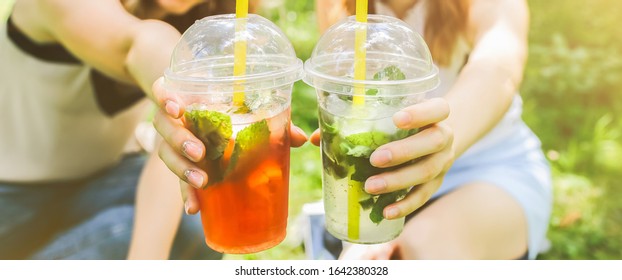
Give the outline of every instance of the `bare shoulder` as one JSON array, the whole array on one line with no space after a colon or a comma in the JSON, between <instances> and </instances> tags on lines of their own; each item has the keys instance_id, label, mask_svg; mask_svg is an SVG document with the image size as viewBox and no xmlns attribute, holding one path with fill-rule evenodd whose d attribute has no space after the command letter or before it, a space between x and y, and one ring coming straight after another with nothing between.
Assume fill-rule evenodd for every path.
<instances>
[{"instance_id":1,"label":"bare shoulder","mask_svg":"<svg viewBox=\"0 0 622 280\"><path fill-rule=\"evenodd\" d=\"M44 18L48 18L44 14L46 10L41 8L42 0L17 0L12 10L11 17L12 22L24 33L30 38L36 42L41 43L48 43L55 42L54 38L50 33L46 31Z\"/></svg>"},{"instance_id":2,"label":"bare shoulder","mask_svg":"<svg viewBox=\"0 0 622 280\"><path fill-rule=\"evenodd\" d=\"M124 81L133 82L125 66L129 51L137 38L151 38L155 43L156 38L175 38L178 33L172 26L161 21L153 20L141 20L127 11L120 0L20 0L15 4L23 5L22 10L31 9L16 15L15 22L18 27L28 26L32 32L22 31L38 42L59 43L79 60L109 76ZM43 34L47 36L43 41L31 34ZM23 20L26 24L18 25L18 20Z\"/></svg>"},{"instance_id":3,"label":"bare shoulder","mask_svg":"<svg viewBox=\"0 0 622 280\"><path fill-rule=\"evenodd\" d=\"M89 11L85 7L89 6L107 10L114 10L121 11L123 7L120 0L92 0L86 1L64 0L16 0L11 16L12 20L18 28L34 41L40 43L51 43L58 42L58 39L50 29L50 27L61 23L66 19L68 15L79 13L82 11Z\"/></svg>"},{"instance_id":4,"label":"bare shoulder","mask_svg":"<svg viewBox=\"0 0 622 280\"><path fill-rule=\"evenodd\" d=\"M471 0L471 5L469 14L468 31L469 41L473 42L477 40L477 37L488 30L500 25L500 24L509 29L521 33L526 32L529 20L529 10L526 0Z\"/></svg>"}]
</instances>

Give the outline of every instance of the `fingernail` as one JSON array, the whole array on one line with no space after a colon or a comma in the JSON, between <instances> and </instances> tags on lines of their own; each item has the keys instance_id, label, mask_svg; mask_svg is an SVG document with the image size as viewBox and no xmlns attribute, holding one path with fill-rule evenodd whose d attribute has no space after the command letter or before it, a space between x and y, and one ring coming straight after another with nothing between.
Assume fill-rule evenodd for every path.
<instances>
[{"instance_id":1,"label":"fingernail","mask_svg":"<svg viewBox=\"0 0 622 280\"><path fill-rule=\"evenodd\" d=\"M202 153L201 149L199 145L191 141L185 141L182 145L182 151L188 159L192 160L196 162L200 160L201 158Z\"/></svg>"},{"instance_id":2,"label":"fingernail","mask_svg":"<svg viewBox=\"0 0 622 280\"><path fill-rule=\"evenodd\" d=\"M194 186L192 187L199 188L203 186L203 184L204 180L202 175L198 172L194 170L189 169L185 171L184 174L190 184Z\"/></svg>"},{"instance_id":3,"label":"fingernail","mask_svg":"<svg viewBox=\"0 0 622 280\"><path fill-rule=\"evenodd\" d=\"M188 201L185 201L184 204L185 213L188 215L189 215L189 206Z\"/></svg>"},{"instance_id":4,"label":"fingernail","mask_svg":"<svg viewBox=\"0 0 622 280\"><path fill-rule=\"evenodd\" d=\"M384 179L380 178L375 178L374 177L367 179L367 180L365 184L365 191L369 193L378 193L386 189L386 182Z\"/></svg>"},{"instance_id":5,"label":"fingernail","mask_svg":"<svg viewBox=\"0 0 622 280\"><path fill-rule=\"evenodd\" d=\"M382 166L388 163L392 160L392 154L389 150L381 149L382 150L377 150L373 152L370 158L370 161L373 165L378 166Z\"/></svg>"},{"instance_id":6,"label":"fingernail","mask_svg":"<svg viewBox=\"0 0 622 280\"><path fill-rule=\"evenodd\" d=\"M393 117L394 122L397 127L404 127L409 125L412 120L412 119L411 115L405 112L401 111L395 113Z\"/></svg>"},{"instance_id":7,"label":"fingernail","mask_svg":"<svg viewBox=\"0 0 622 280\"><path fill-rule=\"evenodd\" d=\"M385 218L389 219L393 219L398 217L399 213L399 209L396 208L398 207L391 207L389 208L385 208L384 212Z\"/></svg>"},{"instance_id":8,"label":"fingernail","mask_svg":"<svg viewBox=\"0 0 622 280\"><path fill-rule=\"evenodd\" d=\"M168 114L173 117L178 117L180 109L178 104L176 102L169 100L168 99L165 103L165 109Z\"/></svg>"}]
</instances>

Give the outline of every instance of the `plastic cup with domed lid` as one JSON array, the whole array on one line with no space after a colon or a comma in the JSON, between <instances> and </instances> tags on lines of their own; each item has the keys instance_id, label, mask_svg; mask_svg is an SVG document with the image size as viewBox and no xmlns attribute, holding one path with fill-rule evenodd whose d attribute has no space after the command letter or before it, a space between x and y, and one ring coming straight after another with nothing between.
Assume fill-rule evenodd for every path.
<instances>
[{"instance_id":1,"label":"plastic cup with domed lid","mask_svg":"<svg viewBox=\"0 0 622 280\"><path fill-rule=\"evenodd\" d=\"M372 152L384 144L404 138L417 133L417 129L405 130L396 128L392 120L393 113L425 99L426 93L436 88L439 83L438 70L434 64L429 50L422 37L404 22L396 18L378 15L369 15L367 22L359 22L352 16L336 24L327 30L315 47L311 57L304 64L305 73L304 81L316 89L319 108L319 124L321 131L321 146L323 166L322 181L327 230L337 238L353 243L372 244L390 241L402 233L404 218L388 220L384 218L383 211L385 207L405 197L407 189L378 195L367 194L364 189L365 181L371 176L396 169L403 165L382 169L371 166L369 159Z\"/></svg>"},{"instance_id":2,"label":"plastic cup with domed lid","mask_svg":"<svg viewBox=\"0 0 622 280\"><path fill-rule=\"evenodd\" d=\"M182 99L185 111L183 119L185 125L206 147L205 159L197 164L208 174L208 185L197 191L206 244L216 251L234 254L244 254L262 251L278 244L285 238L288 213L288 196L290 149L290 109L292 85L303 76L302 62L298 59L290 42L278 27L263 17L251 14L244 18L237 18L232 14L207 17L197 21L184 33L174 50L169 68L165 72L164 88Z\"/></svg>"}]
</instances>

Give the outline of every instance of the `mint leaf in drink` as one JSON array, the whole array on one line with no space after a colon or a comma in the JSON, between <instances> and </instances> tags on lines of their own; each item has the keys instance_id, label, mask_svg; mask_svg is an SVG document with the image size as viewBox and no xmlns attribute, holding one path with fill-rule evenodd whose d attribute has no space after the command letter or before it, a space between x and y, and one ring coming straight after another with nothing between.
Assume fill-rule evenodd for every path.
<instances>
[{"instance_id":1,"label":"mint leaf in drink","mask_svg":"<svg viewBox=\"0 0 622 280\"><path fill-rule=\"evenodd\" d=\"M235 140L235 145L227 168L225 173L227 174L233 171L240 157L249 153L258 148L266 145L269 143L270 133L269 127L267 122L264 118L264 120L254 123L246 127L239 132L238 133Z\"/></svg>"},{"instance_id":2,"label":"mint leaf in drink","mask_svg":"<svg viewBox=\"0 0 622 280\"><path fill-rule=\"evenodd\" d=\"M376 131L372 131L368 132L364 132L350 135L345 137L347 141L355 146L366 146L374 150L380 146L389 142L390 140L389 136L385 133Z\"/></svg>"},{"instance_id":3,"label":"mint leaf in drink","mask_svg":"<svg viewBox=\"0 0 622 280\"><path fill-rule=\"evenodd\" d=\"M370 162L368 157L358 157L348 156L347 161L354 166L354 171L351 176L350 179L355 181L364 182L370 177L381 173L387 171L394 169L392 168L380 168L372 166Z\"/></svg>"},{"instance_id":4,"label":"mint leaf in drink","mask_svg":"<svg viewBox=\"0 0 622 280\"><path fill-rule=\"evenodd\" d=\"M369 132L365 132L351 135L345 137L345 142L340 145L342 152L348 155L356 157L365 157L369 158L372 152L379 147L387 143L391 140L389 136L382 132L373 131Z\"/></svg>"},{"instance_id":5,"label":"mint leaf in drink","mask_svg":"<svg viewBox=\"0 0 622 280\"><path fill-rule=\"evenodd\" d=\"M370 217L371 221L377 224L381 222L384 218L383 213L383 209L387 206L403 198L407 194L408 190L401 190L393 192L379 195L370 213Z\"/></svg>"},{"instance_id":6,"label":"mint leaf in drink","mask_svg":"<svg viewBox=\"0 0 622 280\"><path fill-rule=\"evenodd\" d=\"M237 135L235 141L241 152L247 152L255 148L260 147L267 144L269 141L270 132L267 120L263 119L248 126L241 130Z\"/></svg>"},{"instance_id":7,"label":"mint leaf in drink","mask_svg":"<svg viewBox=\"0 0 622 280\"><path fill-rule=\"evenodd\" d=\"M390 65L378 72L374 75L373 79L377 81L385 81L392 80L390 81L397 80L402 80L407 79L405 75L398 67L394 65Z\"/></svg>"},{"instance_id":8,"label":"mint leaf in drink","mask_svg":"<svg viewBox=\"0 0 622 280\"><path fill-rule=\"evenodd\" d=\"M185 111L185 120L190 131L198 138L202 141L206 148L206 157L204 162L200 163L203 169L208 173L209 181L206 187L210 185L214 184L223 180L223 168L220 163L226 149L232 136L232 125L230 116L224 113L213 111L195 109Z\"/></svg>"},{"instance_id":9,"label":"mint leaf in drink","mask_svg":"<svg viewBox=\"0 0 622 280\"><path fill-rule=\"evenodd\" d=\"M378 81L384 81L403 80L407 77L405 75L397 66L393 65L391 65L386 67L378 72L373 76L373 80ZM373 88L371 89L366 90L366 95L370 96L374 96L378 94L378 89Z\"/></svg>"},{"instance_id":10,"label":"mint leaf in drink","mask_svg":"<svg viewBox=\"0 0 622 280\"><path fill-rule=\"evenodd\" d=\"M345 178L348 174L345 154L341 153L340 146L343 142L342 138L337 135L337 130L327 124L321 125L322 129L322 149L323 153L322 155L323 167L328 174L332 175L336 179Z\"/></svg>"},{"instance_id":11,"label":"mint leaf in drink","mask_svg":"<svg viewBox=\"0 0 622 280\"><path fill-rule=\"evenodd\" d=\"M331 143L334 138L338 133L338 129L335 125L334 119L327 113L320 111L319 118L320 125L322 137L323 140L328 143Z\"/></svg>"},{"instance_id":12,"label":"mint leaf in drink","mask_svg":"<svg viewBox=\"0 0 622 280\"><path fill-rule=\"evenodd\" d=\"M359 201L359 205L360 204L362 209L366 210L372 208L375 202L375 198L378 196L372 196L366 199L362 199L364 200Z\"/></svg>"},{"instance_id":13,"label":"mint leaf in drink","mask_svg":"<svg viewBox=\"0 0 622 280\"><path fill-rule=\"evenodd\" d=\"M331 139L324 139L322 145L323 154L322 156L323 166L327 173L331 175L336 179L345 178L348 174L348 172L345 155L341 153L339 148L342 142L341 138L336 136L328 137Z\"/></svg>"},{"instance_id":14,"label":"mint leaf in drink","mask_svg":"<svg viewBox=\"0 0 622 280\"><path fill-rule=\"evenodd\" d=\"M378 91L378 89L373 88L371 89L366 90L366 95L371 96L373 96L377 95Z\"/></svg>"},{"instance_id":15,"label":"mint leaf in drink","mask_svg":"<svg viewBox=\"0 0 622 280\"><path fill-rule=\"evenodd\" d=\"M319 119L322 137L322 152L323 150L322 158L324 170L330 175L337 179L345 178L348 174L347 166L345 163L345 155L340 152L340 144L342 143L342 139L338 135L338 130L335 124L333 117L326 113L320 110Z\"/></svg>"},{"instance_id":16,"label":"mint leaf in drink","mask_svg":"<svg viewBox=\"0 0 622 280\"><path fill-rule=\"evenodd\" d=\"M397 166L386 168L380 168L372 166L369 160L370 155L379 147L389 142L401 139L414 134L419 130L415 129L412 129L410 130L399 130L396 134L390 135L380 132L374 131L355 134L346 137L344 141L339 144L339 149L341 153L346 155L346 161L350 164L354 166L354 172L351 176L351 179L362 182L366 181L369 177L388 171L394 170L408 163Z\"/></svg>"},{"instance_id":17,"label":"mint leaf in drink","mask_svg":"<svg viewBox=\"0 0 622 280\"><path fill-rule=\"evenodd\" d=\"M211 160L216 160L222 156L232 135L232 127L230 115L214 111L202 110L190 110L185 112L185 119L188 125L189 130L202 141L206 148L206 159Z\"/></svg>"},{"instance_id":18,"label":"mint leaf in drink","mask_svg":"<svg viewBox=\"0 0 622 280\"><path fill-rule=\"evenodd\" d=\"M344 163L340 164L342 165L339 164L325 153L324 151L322 155L323 166L324 170L330 175L336 179L340 179L344 178L348 175L348 171Z\"/></svg>"},{"instance_id":19,"label":"mint leaf in drink","mask_svg":"<svg viewBox=\"0 0 622 280\"><path fill-rule=\"evenodd\" d=\"M391 140L387 134L375 131L372 131L349 135L339 143L339 149L333 153L345 155L345 159L350 165L354 166L354 171L350 178L353 180L363 182L369 177L381 173L383 169L372 166L369 161L369 157L376 148L387 143Z\"/></svg>"},{"instance_id":20,"label":"mint leaf in drink","mask_svg":"<svg viewBox=\"0 0 622 280\"><path fill-rule=\"evenodd\" d=\"M340 144L340 149L345 152L345 154L350 156L357 157L369 157L373 151L373 149L367 146L363 146L359 145L357 146L353 146L349 143L348 142L344 142Z\"/></svg>"}]
</instances>

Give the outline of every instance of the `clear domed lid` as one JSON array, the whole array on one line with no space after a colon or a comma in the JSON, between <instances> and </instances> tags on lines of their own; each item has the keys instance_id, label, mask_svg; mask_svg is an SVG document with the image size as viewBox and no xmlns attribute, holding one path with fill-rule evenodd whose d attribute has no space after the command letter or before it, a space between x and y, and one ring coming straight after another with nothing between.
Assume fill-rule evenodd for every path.
<instances>
[{"instance_id":1,"label":"clear domed lid","mask_svg":"<svg viewBox=\"0 0 622 280\"><path fill-rule=\"evenodd\" d=\"M310 59L305 62L305 82L318 89L335 93L352 94L352 88L354 84L361 85L368 89L378 89L378 95L406 95L426 92L434 89L439 85L438 68L434 65L429 49L421 35L416 32L404 22L394 17L378 15L369 15L367 23L356 22L354 15L330 27L317 43ZM365 63L365 80L354 80L355 50L355 39L356 29L366 29L367 36L363 46L366 52ZM385 75L387 71L400 74L399 78L389 77Z\"/></svg>"},{"instance_id":2,"label":"clear domed lid","mask_svg":"<svg viewBox=\"0 0 622 280\"><path fill-rule=\"evenodd\" d=\"M173 51L169 68L165 72L166 81L170 84L190 90L197 89L206 90L214 90L220 93L233 92L235 86L244 86L246 90L258 90L276 87L295 82L300 79L303 73L302 68L302 62L296 56L293 46L281 30L274 24L261 16L249 14L248 18L237 19L234 14L227 14L207 17L197 21L184 33ZM244 43L246 51L246 70L244 75L234 76L233 72L234 64L234 56L236 41ZM239 30L236 34L236 25Z\"/></svg>"}]
</instances>

